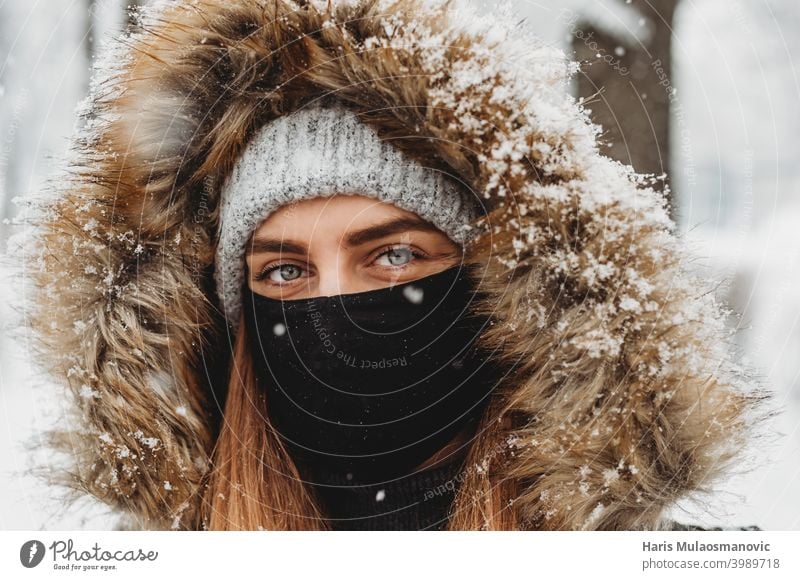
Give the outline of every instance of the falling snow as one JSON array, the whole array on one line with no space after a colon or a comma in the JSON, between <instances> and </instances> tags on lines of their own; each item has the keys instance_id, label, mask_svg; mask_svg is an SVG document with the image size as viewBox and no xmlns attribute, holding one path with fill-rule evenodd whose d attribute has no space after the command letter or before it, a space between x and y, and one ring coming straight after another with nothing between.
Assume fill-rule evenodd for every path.
<instances>
[{"instance_id":1,"label":"falling snow","mask_svg":"<svg viewBox=\"0 0 800 580\"><path fill-rule=\"evenodd\" d=\"M424 289L411 285L403 288L403 294L408 301L414 304L418 304L422 303L424 296Z\"/></svg>"},{"instance_id":2,"label":"falling snow","mask_svg":"<svg viewBox=\"0 0 800 580\"><path fill-rule=\"evenodd\" d=\"M597 140L600 129L592 124L584 107L567 93L577 68L562 51L544 44L515 25L516 15L500 12L493 18L465 6L449 31L434 32L425 21L390 35L398 23L390 16L376 36L363 41L363 48L393 47L399 51L422 50L418 57L430 83L431 110L453 112L441 137L479 151L476 157L481 166L478 194L485 199L522 201L494 233L512 235L511 255L497 255L498 262L509 270L521 264L535 267L538 287L504 326L509 336L533 337L530 324L559 335L554 343L580 365L600 364L595 368L612 369L623 355L631 355L629 374L633 383L658 377L657 386L688 373L709 375L726 356L717 339L723 335L724 317L703 283L678 266L661 268L666 256L686 257L685 251L670 234L671 224L664 205L664 192L654 188L654 179L637 176L629 169L598 154ZM142 261L154 244L140 241L135 230L110 231L89 199L75 214L84 239L72 240L72 256L91 262L79 266L106 304L134 302L136 285L125 285L125 264L114 262L112 249L132 262ZM169 441L153 435L154 424L138 423L142 430L129 431L125 444L105 432L97 436L106 452L121 463L109 471L108 486L136 478L131 460L166 452ZM516 451L541 444L541 450L568 451L581 433L594 444L612 442L613 428L602 423L583 430L565 420L552 441L538 441L511 434L504 442ZM607 488L618 486L639 469L613 460L610 467L572 464L573 492L587 498L601 482ZM94 144L102 129L117 120L112 113L94 118L92 111L95 101L112 102L121 86L102 84L98 74L92 81L90 97L81 104L83 140ZM187 408L170 373L162 369L144 376L147 397L160 402L165 413L187 418ZM77 345L98 340L98 327L114 319L91 318L93 311L75 306L71 327ZM86 370L74 365L67 373L86 407L104 399ZM469 54L449 64L451 41L462 31L481 36ZM673 344L664 332L642 340L668 323L696 328L692 344ZM107 74L120 74L131 56L119 48L108 52L96 69ZM567 381L579 371L552 363L540 380ZM622 403L597 402L592 417L622 415L630 410ZM170 110L176 106L175 95L155 94L148 96L153 110ZM404 298L415 304L423 303L423 290L412 285L403 289ZM585 525L590 526L610 509L602 501L595 504ZM483 107L488 103L510 112L487 123ZM56 298L71 281L56 276L48 292ZM653 405L668 405L673 395L656 387ZM542 502L568 501L549 488L538 494ZM646 362L624 351L628 344L648 349ZM181 145L178 130L158 146L167 150ZM144 359L144 352L128 343L120 356ZM174 484L157 476L151 484L172 492ZM557 360L562 353L554 351L539 357L546 362ZM474 466L479 475L488 473L488 459ZM272 327L276 337L286 334L286 327L281 322ZM77 297L89 292L86 287L68 286ZM181 511L172 516L172 528L181 527ZM555 517L557 507L546 507L546 518ZM157 18L158 11L147 9L145 18ZM142 334L154 332L142 320ZM385 489L374 497L379 502L385 500ZM182 242L179 230L172 239L176 245ZM660 294L666 286L670 289L669 299ZM327 7L327 0L315 0L315 5ZM626 53L622 46L614 50L619 57ZM196 465L206 467L203 458L195 458Z\"/></svg>"}]
</instances>

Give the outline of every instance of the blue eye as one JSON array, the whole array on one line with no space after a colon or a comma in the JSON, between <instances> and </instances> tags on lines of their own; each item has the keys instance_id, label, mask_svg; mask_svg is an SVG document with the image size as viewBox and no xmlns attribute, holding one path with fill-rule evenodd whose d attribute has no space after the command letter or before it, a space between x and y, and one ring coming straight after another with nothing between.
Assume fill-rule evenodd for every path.
<instances>
[{"instance_id":1,"label":"blue eye","mask_svg":"<svg viewBox=\"0 0 800 580\"><path fill-rule=\"evenodd\" d=\"M271 282L279 284L292 281L300 278L302 274L302 270L299 266L292 264L284 264L272 267L264 271L259 277L259 279L266 279Z\"/></svg>"},{"instance_id":2,"label":"blue eye","mask_svg":"<svg viewBox=\"0 0 800 580\"><path fill-rule=\"evenodd\" d=\"M395 248L390 248L380 254L376 260L376 263L385 266L402 266L411 262L417 256L410 248L404 247L397 247Z\"/></svg>"}]
</instances>

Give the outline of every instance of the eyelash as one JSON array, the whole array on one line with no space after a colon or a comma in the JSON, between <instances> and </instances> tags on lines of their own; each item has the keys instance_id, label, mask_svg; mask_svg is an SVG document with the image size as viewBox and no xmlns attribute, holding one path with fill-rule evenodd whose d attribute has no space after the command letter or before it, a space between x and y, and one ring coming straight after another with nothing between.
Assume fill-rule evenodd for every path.
<instances>
[{"instance_id":1,"label":"eyelash","mask_svg":"<svg viewBox=\"0 0 800 580\"><path fill-rule=\"evenodd\" d=\"M262 270L255 276L255 280L259 282L264 280L274 271L280 268L288 265L292 265L297 267L302 269L302 267L290 262L286 262L284 263L280 263L269 267Z\"/></svg>"},{"instance_id":2,"label":"eyelash","mask_svg":"<svg viewBox=\"0 0 800 580\"><path fill-rule=\"evenodd\" d=\"M373 260L373 262L385 254L392 250L404 249L408 249L415 260L418 259L426 259L428 255L416 249L412 245L394 244L390 244L380 249ZM405 265L401 266L394 266L397 268L401 268L405 266Z\"/></svg>"},{"instance_id":3,"label":"eyelash","mask_svg":"<svg viewBox=\"0 0 800 580\"><path fill-rule=\"evenodd\" d=\"M379 250L372 262L376 260L380 257L392 250L401 249L408 249L414 258L415 259L426 259L428 255L416 249L412 246L394 244L385 246ZM293 265L299 268L303 268L291 262L286 262L273 265L260 271L254 279L258 282L265 280L272 272L284 266ZM406 265L396 266L394 268L404 268Z\"/></svg>"}]
</instances>

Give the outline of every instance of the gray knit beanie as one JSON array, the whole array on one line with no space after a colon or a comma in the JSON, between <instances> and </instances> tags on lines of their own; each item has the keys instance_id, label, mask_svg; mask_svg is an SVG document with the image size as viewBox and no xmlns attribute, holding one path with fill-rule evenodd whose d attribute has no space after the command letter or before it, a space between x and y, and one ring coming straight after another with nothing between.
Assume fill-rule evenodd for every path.
<instances>
[{"instance_id":1,"label":"gray knit beanie","mask_svg":"<svg viewBox=\"0 0 800 580\"><path fill-rule=\"evenodd\" d=\"M357 193L392 203L398 207L415 213L433 224L462 246L473 231L469 224L478 216L477 205L467 188L442 172L421 165L390 144L381 140L376 131L343 105L334 102L326 105L315 104L269 122L260 129L244 149L221 190L219 235L215 259L215 278L217 293L229 325L236 328L241 307L242 290L245 283L245 256L247 243L252 233L271 212L288 203L340 193Z\"/></svg>"}]
</instances>

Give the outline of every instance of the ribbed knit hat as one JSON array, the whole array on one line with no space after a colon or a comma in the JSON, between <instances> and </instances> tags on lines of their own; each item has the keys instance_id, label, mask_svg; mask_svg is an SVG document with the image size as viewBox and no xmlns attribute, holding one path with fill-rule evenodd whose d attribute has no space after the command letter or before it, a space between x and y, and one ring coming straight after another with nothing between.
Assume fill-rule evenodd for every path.
<instances>
[{"instance_id":1,"label":"ribbed knit hat","mask_svg":"<svg viewBox=\"0 0 800 580\"><path fill-rule=\"evenodd\" d=\"M265 124L245 147L221 190L219 235L215 259L215 278L217 293L229 325L236 328L241 307L242 292L245 281L245 253L248 239L268 215L285 204L340 193L356 193L389 202L402 209L413 212L436 226L456 242L463 245L473 231L469 224L478 216L477 203L468 189L453 178L436 169L423 166L380 138L373 128L359 120L355 113L335 101L328 104L315 104Z\"/></svg>"}]
</instances>

